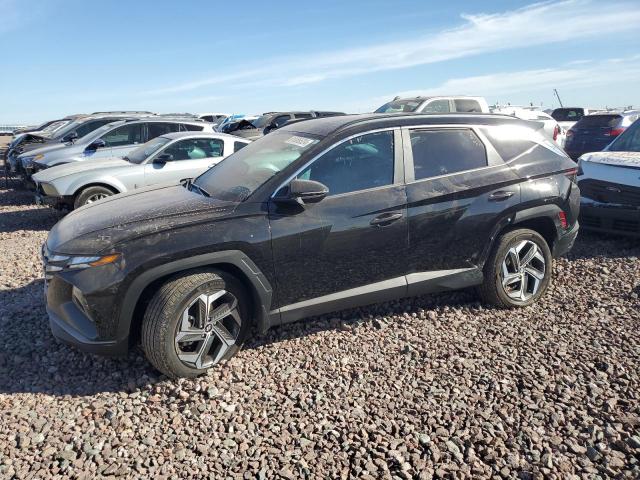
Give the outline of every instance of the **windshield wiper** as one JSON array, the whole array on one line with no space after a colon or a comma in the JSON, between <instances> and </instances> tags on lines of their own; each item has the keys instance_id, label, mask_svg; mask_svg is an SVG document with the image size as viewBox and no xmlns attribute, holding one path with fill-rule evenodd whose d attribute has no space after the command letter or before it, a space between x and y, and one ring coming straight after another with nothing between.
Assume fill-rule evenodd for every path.
<instances>
[{"instance_id":1,"label":"windshield wiper","mask_svg":"<svg viewBox=\"0 0 640 480\"><path fill-rule=\"evenodd\" d=\"M193 191L196 190L202 195L206 197L210 197L210 194L205 190L201 187L196 184L193 183L191 179L189 179L183 184L189 191Z\"/></svg>"}]
</instances>

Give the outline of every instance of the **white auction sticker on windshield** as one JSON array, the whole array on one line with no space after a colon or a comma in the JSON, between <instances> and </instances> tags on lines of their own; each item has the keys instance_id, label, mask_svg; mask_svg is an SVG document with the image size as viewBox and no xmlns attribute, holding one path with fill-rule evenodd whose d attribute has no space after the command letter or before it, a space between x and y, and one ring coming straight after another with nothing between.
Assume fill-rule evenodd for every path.
<instances>
[{"instance_id":1,"label":"white auction sticker on windshield","mask_svg":"<svg viewBox=\"0 0 640 480\"><path fill-rule=\"evenodd\" d=\"M303 137L297 136L293 136L286 140L285 143L297 146L303 148L313 143L315 140Z\"/></svg>"}]
</instances>

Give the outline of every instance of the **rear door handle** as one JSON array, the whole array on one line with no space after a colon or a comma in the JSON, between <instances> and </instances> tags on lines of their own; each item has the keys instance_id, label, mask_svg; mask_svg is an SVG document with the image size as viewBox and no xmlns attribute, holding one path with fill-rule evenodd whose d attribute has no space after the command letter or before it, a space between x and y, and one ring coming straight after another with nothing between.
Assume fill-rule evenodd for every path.
<instances>
[{"instance_id":1,"label":"rear door handle","mask_svg":"<svg viewBox=\"0 0 640 480\"><path fill-rule=\"evenodd\" d=\"M376 226L382 226L387 225L402 218L404 213L398 212L389 212L380 215L371 220L370 224Z\"/></svg>"},{"instance_id":2,"label":"rear door handle","mask_svg":"<svg viewBox=\"0 0 640 480\"><path fill-rule=\"evenodd\" d=\"M513 191L499 191L492 193L489 197L490 202L491 201L498 201L505 200L513 196L516 193Z\"/></svg>"}]
</instances>

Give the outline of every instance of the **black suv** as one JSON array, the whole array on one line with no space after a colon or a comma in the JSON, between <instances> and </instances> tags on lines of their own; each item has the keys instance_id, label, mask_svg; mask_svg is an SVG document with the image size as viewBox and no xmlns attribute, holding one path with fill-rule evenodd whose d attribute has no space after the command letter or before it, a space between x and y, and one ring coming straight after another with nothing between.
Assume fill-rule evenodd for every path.
<instances>
[{"instance_id":1,"label":"black suv","mask_svg":"<svg viewBox=\"0 0 640 480\"><path fill-rule=\"evenodd\" d=\"M331 311L430 292L476 286L485 302L501 307L527 306L536 301L551 283L552 258L570 250L578 230L579 191L575 182L576 164L521 120L504 116L476 114L425 115L413 114L371 114L315 119L286 126L238 151L193 181L171 186L153 187L111 197L72 212L52 229L44 246L47 307L53 334L90 352L119 355L138 339L152 364L170 377L195 376L236 352L253 327L262 332L272 326Z\"/></svg>"}]
</instances>

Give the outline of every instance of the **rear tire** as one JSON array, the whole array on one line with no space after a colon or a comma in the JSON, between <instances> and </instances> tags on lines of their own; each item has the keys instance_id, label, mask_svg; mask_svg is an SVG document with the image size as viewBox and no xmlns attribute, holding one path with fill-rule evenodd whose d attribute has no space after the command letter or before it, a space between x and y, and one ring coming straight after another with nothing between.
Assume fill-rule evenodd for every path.
<instances>
[{"instance_id":1,"label":"rear tire","mask_svg":"<svg viewBox=\"0 0 640 480\"><path fill-rule=\"evenodd\" d=\"M551 284L552 280L552 257L549 246L543 237L535 231L527 229L516 229L503 234L497 241L495 248L485 264L483 284L478 287L478 292L484 302L502 308L524 307L533 304L544 294Z\"/></svg>"},{"instance_id":2,"label":"rear tire","mask_svg":"<svg viewBox=\"0 0 640 480\"><path fill-rule=\"evenodd\" d=\"M143 320L141 338L142 347L150 363L161 372L171 378L199 376L219 363L232 357L241 347L248 334L250 325L248 297L242 285L236 278L222 272L200 271L201 272L181 273L171 278L161 286L148 305Z\"/></svg>"},{"instance_id":3,"label":"rear tire","mask_svg":"<svg viewBox=\"0 0 640 480\"><path fill-rule=\"evenodd\" d=\"M74 202L74 209L80 208L85 205L102 199L115 194L116 193L106 187L98 186L94 186L83 189L80 193L76 195Z\"/></svg>"}]
</instances>

